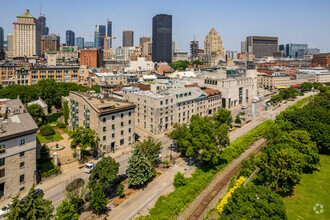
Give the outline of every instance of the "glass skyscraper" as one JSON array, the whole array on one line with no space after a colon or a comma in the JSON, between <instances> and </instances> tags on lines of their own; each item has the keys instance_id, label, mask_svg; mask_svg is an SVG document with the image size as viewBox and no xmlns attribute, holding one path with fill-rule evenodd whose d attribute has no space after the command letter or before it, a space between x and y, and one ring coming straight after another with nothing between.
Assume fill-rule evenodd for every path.
<instances>
[{"instance_id":1,"label":"glass skyscraper","mask_svg":"<svg viewBox=\"0 0 330 220\"><path fill-rule=\"evenodd\" d=\"M94 48L98 48L96 49L102 48L102 49L104 48L104 44L105 38L98 37L98 36L102 36L105 37L106 35L106 26L104 25L96 25L95 27L95 31L94 36L95 34L94 41Z\"/></svg>"},{"instance_id":2,"label":"glass skyscraper","mask_svg":"<svg viewBox=\"0 0 330 220\"><path fill-rule=\"evenodd\" d=\"M306 44L295 44L289 43L291 44L286 44L286 56L291 58L295 58L305 56L303 55L307 52L308 48L308 45Z\"/></svg>"},{"instance_id":3,"label":"glass skyscraper","mask_svg":"<svg viewBox=\"0 0 330 220\"><path fill-rule=\"evenodd\" d=\"M4 31L2 27L0 27L0 50L4 50Z\"/></svg>"},{"instance_id":4,"label":"glass skyscraper","mask_svg":"<svg viewBox=\"0 0 330 220\"><path fill-rule=\"evenodd\" d=\"M78 49L83 49L84 47L84 38L82 37L77 37L76 40L76 46L78 46Z\"/></svg>"},{"instance_id":5,"label":"glass skyscraper","mask_svg":"<svg viewBox=\"0 0 330 220\"><path fill-rule=\"evenodd\" d=\"M108 19L107 24L107 36L110 37L112 37L112 21L109 21ZM112 48L112 39L110 38L110 45L108 45L108 49L111 48Z\"/></svg>"},{"instance_id":6,"label":"glass skyscraper","mask_svg":"<svg viewBox=\"0 0 330 220\"><path fill-rule=\"evenodd\" d=\"M66 45L69 46L75 46L75 33L73 31L69 30L67 30L66 33Z\"/></svg>"},{"instance_id":7,"label":"glass skyscraper","mask_svg":"<svg viewBox=\"0 0 330 220\"><path fill-rule=\"evenodd\" d=\"M164 62L171 63L172 61L172 15L160 14L159 14L153 17L153 22L152 49L152 61L155 62Z\"/></svg>"}]
</instances>

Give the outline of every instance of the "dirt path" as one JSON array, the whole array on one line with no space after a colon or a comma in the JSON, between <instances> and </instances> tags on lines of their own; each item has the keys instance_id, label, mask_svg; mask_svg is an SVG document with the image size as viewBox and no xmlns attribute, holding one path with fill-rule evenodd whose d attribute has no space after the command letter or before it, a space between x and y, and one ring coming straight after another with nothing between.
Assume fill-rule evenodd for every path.
<instances>
[{"instance_id":1,"label":"dirt path","mask_svg":"<svg viewBox=\"0 0 330 220\"><path fill-rule=\"evenodd\" d=\"M257 154L261 149L262 147L266 146L266 142L264 139L260 139L257 141L238 158L233 161L223 172L217 174L216 176L206 189L195 199L193 203L191 203L189 207L178 219L181 220L189 219L190 220L194 220L203 219L209 208L213 208L221 197L225 194L231 178L233 175L237 174L242 160L248 158L251 153Z\"/></svg>"}]
</instances>

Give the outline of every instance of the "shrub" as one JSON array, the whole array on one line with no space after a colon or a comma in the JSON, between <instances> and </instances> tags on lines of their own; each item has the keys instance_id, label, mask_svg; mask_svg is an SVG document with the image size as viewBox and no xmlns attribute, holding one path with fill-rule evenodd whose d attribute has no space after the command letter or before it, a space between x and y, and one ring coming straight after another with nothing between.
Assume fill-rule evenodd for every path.
<instances>
[{"instance_id":1,"label":"shrub","mask_svg":"<svg viewBox=\"0 0 330 220\"><path fill-rule=\"evenodd\" d=\"M179 172L175 175L174 182L175 183L173 183L176 189L177 188L183 186L185 186L187 183L187 181L183 174L180 172Z\"/></svg>"},{"instance_id":2,"label":"shrub","mask_svg":"<svg viewBox=\"0 0 330 220\"><path fill-rule=\"evenodd\" d=\"M54 168L46 172L42 173L42 177L46 177L50 176L59 172L60 170L58 166L55 166Z\"/></svg>"},{"instance_id":3,"label":"shrub","mask_svg":"<svg viewBox=\"0 0 330 220\"><path fill-rule=\"evenodd\" d=\"M61 122L58 122L57 125L57 127L62 128L66 128L66 124Z\"/></svg>"},{"instance_id":4,"label":"shrub","mask_svg":"<svg viewBox=\"0 0 330 220\"><path fill-rule=\"evenodd\" d=\"M55 134L55 130L50 126L48 125L44 125L40 127L40 133L44 136L49 136Z\"/></svg>"},{"instance_id":5,"label":"shrub","mask_svg":"<svg viewBox=\"0 0 330 220\"><path fill-rule=\"evenodd\" d=\"M62 112L58 112L56 113L50 114L42 117L42 119L44 124L55 122L57 121L59 117L60 117L64 114Z\"/></svg>"}]
</instances>

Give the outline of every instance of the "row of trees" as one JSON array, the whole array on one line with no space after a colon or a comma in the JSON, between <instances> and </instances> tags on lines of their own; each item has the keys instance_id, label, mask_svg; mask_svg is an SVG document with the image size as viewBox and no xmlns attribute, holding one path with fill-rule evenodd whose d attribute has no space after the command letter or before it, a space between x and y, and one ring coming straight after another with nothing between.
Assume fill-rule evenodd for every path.
<instances>
[{"instance_id":1,"label":"row of trees","mask_svg":"<svg viewBox=\"0 0 330 220\"><path fill-rule=\"evenodd\" d=\"M185 124L173 124L173 131L167 136L177 142L178 148L180 152L183 156L190 156L197 155L201 150L200 158L205 164L212 165L217 165L219 162L219 158L222 149L227 147L230 143L228 133L228 127L231 127L233 120L230 111L225 109L219 109L217 113L215 113L212 118L207 116L203 117L196 115L192 116L191 120L189 125Z\"/></svg>"},{"instance_id":2,"label":"row of trees","mask_svg":"<svg viewBox=\"0 0 330 220\"><path fill-rule=\"evenodd\" d=\"M50 109L52 105L59 108L61 107L61 96L69 96L69 91L78 91L85 92L90 89L84 86L73 83L58 83L53 79L41 79L37 84L29 86L19 85L9 85L4 88L0 87L0 98L5 98L14 99L18 97L21 99L24 104L38 99L39 97L45 101ZM100 89L98 85L90 87L91 90L100 91Z\"/></svg>"},{"instance_id":3,"label":"row of trees","mask_svg":"<svg viewBox=\"0 0 330 220\"><path fill-rule=\"evenodd\" d=\"M186 67L187 69L189 65L204 65L204 62L200 61L201 60L196 60L192 62L190 62L186 60L179 60L174 63L170 63L169 65L175 70L186 70Z\"/></svg>"}]
</instances>

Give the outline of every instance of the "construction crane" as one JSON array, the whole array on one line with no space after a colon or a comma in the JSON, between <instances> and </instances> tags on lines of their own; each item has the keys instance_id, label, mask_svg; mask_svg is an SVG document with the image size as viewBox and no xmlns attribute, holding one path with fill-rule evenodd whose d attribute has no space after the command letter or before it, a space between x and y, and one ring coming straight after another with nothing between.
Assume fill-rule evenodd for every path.
<instances>
[{"instance_id":1,"label":"construction crane","mask_svg":"<svg viewBox=\"0 0 330 220\"><path fill-rule=\"evenodd\" d=\"M105 60L108 60L108 47L110 39L116 39L117 37L101 36L94 35L84 34L76 34L79 36L88 36L93 37L104 38L105 40L105 50L104 48L105 52Z\"/></svg>"}]
</instances>

